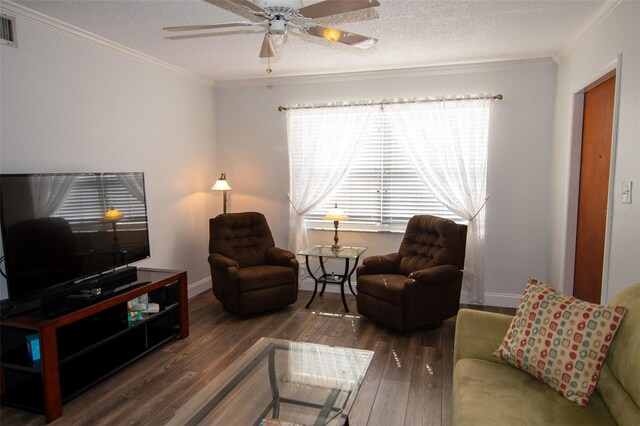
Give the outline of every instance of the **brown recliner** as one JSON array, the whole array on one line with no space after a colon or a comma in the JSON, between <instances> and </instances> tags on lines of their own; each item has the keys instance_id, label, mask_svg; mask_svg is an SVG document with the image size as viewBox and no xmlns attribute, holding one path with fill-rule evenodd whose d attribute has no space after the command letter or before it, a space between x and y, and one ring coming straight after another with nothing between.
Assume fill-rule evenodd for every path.
<instances>
[{"instance_id":1,"label":"brown recliner","mask_svg":"<svg viewBox=\"0 0 640 426\"><path fill-rule=\"evenodd\" d=\"M373 256L366 258L357 270L357 307L360 314L398 331L408 331L431 326L436 326L446 319L458 313L465 253L467 226L457 224L451 220L427 215L416 215L409 220L399 252L382 256Z\"/></svg>"},{"instance_id":2,"label":"brown recliner","mask_svg":"<svg viewBox=\"0 0 640 426\"><path fill-rule=\"evenodd\" d=\"M213 293L226 309L236 314L245 315L279 308L297 301L299 264L292 252L276 247L270 229L263 214L255 212L221 214L210 220L209 260L211 271Z\"/></svg>"}]
</instances>

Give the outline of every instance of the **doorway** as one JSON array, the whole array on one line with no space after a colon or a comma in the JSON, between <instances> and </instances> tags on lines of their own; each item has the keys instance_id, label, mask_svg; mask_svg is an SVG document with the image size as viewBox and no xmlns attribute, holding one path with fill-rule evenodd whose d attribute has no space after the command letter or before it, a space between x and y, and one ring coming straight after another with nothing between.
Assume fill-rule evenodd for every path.
<instances>
[{"instance_id":1,"label":"doorway","mask_svg":"<svg viewBox=\"0 0 640 426\"><path fill-rule=\"evenodd\" d=\"M573 296L594 303L601 303L606 242L610 179L616 85L616 77L615 72L584 92L582 138L578 207Z\"/></svg>"}]
</instances>

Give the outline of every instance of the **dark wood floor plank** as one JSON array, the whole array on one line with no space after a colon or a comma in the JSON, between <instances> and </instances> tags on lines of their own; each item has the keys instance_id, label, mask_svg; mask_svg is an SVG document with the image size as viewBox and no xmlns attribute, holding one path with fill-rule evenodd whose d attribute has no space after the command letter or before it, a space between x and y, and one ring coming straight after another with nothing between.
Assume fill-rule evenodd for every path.
<instances>
[{"instance_id":1,"label":"dark wood floor plank","mask_svg":"<svg viewBox=\"0 0 640 426\"><path fill-rule=\"evenodd\" d=\"M350 426L364 426L368 424L372 409L378 393L382 377L391 348L390 342L377 338L379 336L374 336L367 349L375 352L365 377L360 388L357 396L349 416L349 422Z\"/></svg>"},{"instance_id":2,"label":"dark wood floor plank","mask_svg":"<svg viewBox=\"0 0 640 426\"><path fill-rule=\"evenodd\" d=\"M442 324L439 328L437 347L439 347L443 354L441 366L442 378L441 386L447 388L451 389L453 378L453 351L455 331L455 318L450 318L442 323Z\"/></svg>"},{"instance_id":3,"label":"dark wood floor plank","mask_svg":"<svg viewBox=\"0 0 640 426\"><path fill-rule=\"evenodd\" d=\"M383 378L380 382L377 395L369 417L368 426L379 426L400 425L404 424L404 422L410 387L410 382L402 380L385 379Z\"/></svg>"},{"instance_id":4,"label":"dark wood floor plank","mask_svg":"<svg viewBox=\"0 0 640 426\"><path fill-rule=\"evenodd\" d=\"M433 344L434 339L430 338L435 333L431 333L415 346L415 352L413 363L411 383L404 424L408 426L418 425L431 426L437 426L441 424L442 412L442 396L440 391L442 386L442 350Z\"/></svg>"},{"instance_id":5,"label":"dark wood floor plank","mask_svg":"<svg viewBox=\"0 0 640 426\"><path fill-rule=\"evenodd\" d=\"M443 387L442 390L442 423L441 421L442 426L450 426L452 421L451 419L452 397L452 389Z\"/></svg>"},{"instance_id":6,"label":"dark wood floor plank","mask_svg":"<svg viewBox=\"0 0 640 426\"><path fill-rule=\"evenodd\" d=\"M410 382L412 377L413 361L414 360L416 344L421 333L413 336L409 334L392 333L387 337L391 342L391 348L383 376L384 379L398 380Z\"/></svg>"},{"instance_id":7,"label":"dark wood floor plank","mask_svg":"<svg viewBox=\"0 0 640 426\"><path fill-rule=\"evenodd\" d=\"M395 332L357 314L356 298L348 293L347 300L350 312L345 312L339 293L328 293L316 298L309 309L304 308L312 293L300 290L298 301L286 308L258 315L238 317L225 311L209 290L190 300L190 335L187 339L172 341L129 366L63 406L63 416L52 425L161 425L171 419L176 410L219 374L261 337L268 337L372 350L376 351L349 416L351 426L380 425L449 425L451 420L451 397L453 338L455 330L455 317L446 321L438 329L404 333ZM1 406L0 419L2 425L44 425L44 416ZM471 308L513 314L513 309L467 306Z\"/></svg>"}]
</instances>

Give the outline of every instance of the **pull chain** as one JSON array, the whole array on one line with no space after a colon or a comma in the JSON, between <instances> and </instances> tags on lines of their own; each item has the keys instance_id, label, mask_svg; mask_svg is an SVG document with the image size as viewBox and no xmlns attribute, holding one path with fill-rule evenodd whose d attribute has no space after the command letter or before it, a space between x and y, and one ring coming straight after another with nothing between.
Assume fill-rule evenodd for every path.
<instances>
[{"instance_id":1,"label":"pull chain","mask_svg":"<svg viewBox=\"0 0 640 426\"><path fill-rule=\"evenodd\" d=\"M271 73L272 71L271 67L270 66L271 50L271 46L270 33L267 33L267 41L268 47L267 45L268 51L268 67L266 70L267 73Z\"/></svg>"}]
</instances>

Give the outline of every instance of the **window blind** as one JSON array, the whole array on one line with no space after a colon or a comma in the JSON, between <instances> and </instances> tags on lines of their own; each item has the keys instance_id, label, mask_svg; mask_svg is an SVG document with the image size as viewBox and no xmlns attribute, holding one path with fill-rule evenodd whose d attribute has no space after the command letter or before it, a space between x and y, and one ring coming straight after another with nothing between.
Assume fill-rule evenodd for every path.
<instances>
[{"instance_id":1,"label":"window blind","mask_svg":"<svg viewBox=\"0 0 640 426\"><path fill-rule=\"evenodd\" d=\"M321 222L323 214L337 203L350 217L348 228L354 225L363 225L364 229L383 229L396 226L402 228L414 214L430 214L457 220L463 220L447 209L422 182L404 148L391 128L389 114L378 107L372 107L380 109L373 124L366 132L349 173L326 202L313 212L305 216L305 220L312 222ZM301 160L293 158L294 167L303 167ZM313 122L309 122L309 132L313 132Z\"/></svg>"},{"instance_id":2,"label":"window blind","mask_svg":"<svg viewBox=\"0 0 640 426\"><path fill-rule=\"evenodd\" d=\"M104 215L107 210L114 208L118 210L124 215L119 223L132 225L146 222L146 208L144 202L137 199L123 183L119 176L115 175L105 174L101 175L78 175L72 188L63 204L54 216L65 217L71 225L79 226L86 225L95 225L104 223Z\"/></svg>"}]
</instances>

